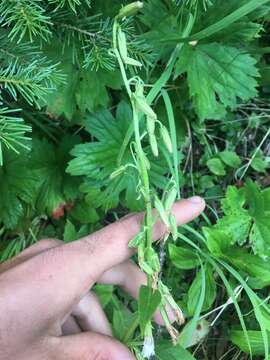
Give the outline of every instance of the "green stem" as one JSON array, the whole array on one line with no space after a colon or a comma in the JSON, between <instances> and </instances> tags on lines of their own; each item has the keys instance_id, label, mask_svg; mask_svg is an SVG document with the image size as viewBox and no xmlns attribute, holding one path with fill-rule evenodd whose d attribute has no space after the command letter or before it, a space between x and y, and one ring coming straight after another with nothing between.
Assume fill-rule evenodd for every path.
<instances>
[{"instance_id":1,"label":"green stem","mask_svg":"<svg viewBox=\"0 0 270 360\"><path fill-rule=\"evenodd\" d=\"M152 244L152 228L153 224L151 200L149 179L147 167L145 161L145 157L143 149L141 143L141 138L140 134L139 125L140 120L136 106L132 97L132 92L128 81L124 64L117 48L117 32L119 25L115 19L113 29L113 40L114 52L120 67L121 74L128 94L132 105L133 113L133 119L132 130L134 126L134 128L136 147L137 145L137 153L139 164L143 189L143 194L145 202L146 212L146 229L147 227L146 236L146 249L151 248ZM151 276L148 276L148 286L152 287L152 280ZM126 141L123 142L126 143Z\"/></svg>"},{"instance_id":2,"label":"green stem","mask_svg":"<svg viewBox=\"0 0 270 360\"><path fill-rule=\"evenodd\" d=\"M139 119L138 114L136 110L136 106L132 100L133 113L134 125L135 141L137 146L138 152L138 159L140 164L141 176L142 181L144 190L144 196L146 208L146 226L147 228L146 235L147 233L146 246L147 249L151 248L152 244L152 225L153 227L152 211L150 191L149 178L147 169L144 157L143 149L141 144L139 126Z\"/></svg>"},{"instance_id":3,"label":"green stem","mask_svg":"<svg viewBox=\"0 0 270 360\"><path fill-rule=\"evenodd\" d=\"M174 50L166 66L165 70L160 77L153 86L149 92L146 98L150 106L155 99L169 79L172 73L175 64L179 56L179 52L180 52L184 44L178 44ZM117 161L118 166L120 166L126 149L130 141L134 131L133 124L130 124L126 134L125 139L120 149ZM190 14L187 25L183 33L183 38L189 35L193 26L194 22L194 17Z\"/></svg>"}]
</instances>

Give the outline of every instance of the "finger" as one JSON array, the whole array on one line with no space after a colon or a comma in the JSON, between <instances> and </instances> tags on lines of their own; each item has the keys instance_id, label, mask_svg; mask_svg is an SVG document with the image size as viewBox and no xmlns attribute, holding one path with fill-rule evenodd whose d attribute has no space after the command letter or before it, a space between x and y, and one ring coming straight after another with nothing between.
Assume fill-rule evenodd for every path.
<instances>
[{"instance_id":1,"label":"finger","mask_svg":"<svg viewBox=\"0 0 270 360\"><path fill-rule=\"evenodd\" d=\"M56 346L56 358L59 360L73 360L77 359L84 360L95 360L99 359L114 360L136 360L135 358L124 345L110 337L107 336L89 332L60 338L59 342Z\"/></svg>"},{"instance_id":2,"label":"finger","mask_svg":"<svg viewBox=\"0 0 270 360\"><path fill-rule=\"evenodd\" d=\"M45 240L41 240L24 250L18 255L8 260L1 264L0 265L0 274L10 269L11 268L16 266L23 262L40 253L50 248L52 248L62 243L60 240L52 239L43 239Z\"/></svg>"},{"instance_id":3,"label":"finger","mask_svg":"<svg viewBox=\"0 0 270 360\"><path fill-rule=\"evenodd\" d=\"M72 310L72 314L75 318L80 327L84 331L91 331L110 336L112 336L112 332L111 327L105 314L99 301L97 297L93 292L88 292L83 298Z\"/></svg>"},{"instance_id":4,"label":"finger","mask_svg":"<svg viewBox=\"0 0 270 360\"><path fill-rule=\"evenodd\" d=\"M140 230L144 214L140 213L110 225L92 235L75 242L57 246L52 249L47 250L23 263L5 274L7 278L6 284L12 281L16 289L21 304L32 313L33 304L31 303L33 291L36 295L35 300L35 306L39 309L38 320L44 324L45 319L53 319L57 316L64 317L66 313L70 312L73 306L81 300L82 296L86 294L88 290L105 271L122 262L132 255L131 251L128 247L128 243ZM188 222L198 216L204 210L204 201L199 198L187 200L182 200L174 204L172 211L175 216L178 225ZM154 227L153 235L153 239L156 240L162 236L166 231L166 226L158 220ZM50 299L50 301L44 301L44 299ZM10 311L15 310L10 307ZM29 282L25 281L30 278ZM23 277L24 281L20 281Z\"/></svg>"},{"instance_id":5,"label":"finger","mask_svg":"<svg viewBox=\"0 0 270 360\"><path fill-rule=\"evenodd\" d=\"M62 326L62 334L65 335L74 335L80 333L81 333L81 329L73 316L70 315L65 321Z\"/></svg>"},{"instance_id":6,"label":"finger","mask_svg":"<svg viewBox=\"0 0 270 360\"><path fill-rule=\"evenodd\" d=\"M131 261L129 260L115 266L106 272L98 279L98 283L112 285L117 285L121 287L135 299L139 299L139 290L142 285L147 285L147 278L144 272L136 265ZM155 312L154 319L158 325L164 325L163 320L159 311ZM168 306L166 309L171 322L174 322L176 319L172 309Z\"/></svg>"}]
</instances>

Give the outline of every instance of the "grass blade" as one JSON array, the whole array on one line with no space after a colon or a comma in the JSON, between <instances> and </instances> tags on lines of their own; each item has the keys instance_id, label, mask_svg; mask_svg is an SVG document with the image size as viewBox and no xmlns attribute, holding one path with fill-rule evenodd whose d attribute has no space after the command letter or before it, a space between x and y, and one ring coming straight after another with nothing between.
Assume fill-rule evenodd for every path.
<instances>
[{"instance_id":1,"label":"grass blade","mask_svg":"<svg viewBox=\"0 0 270 360\"><path fill-rule=\"evenodd\" d=\"M198 41L206 38L226 28L243 17L249 14L255 10L259 7L269 2L269 0L251 0L246 4L242 6L230 14L225 17L221 20L217 22L187 38L183 37L178 37L170 38L163 41L179 41L183 42L194 41Z\"/></svg>"},{"instance_id":2,"label":"grass blade","mask_svg":"<svg viewBox=\"0 0 270 360\"><path fill-rule=\"evenodd\" d=\"M163 97L166 109L169 122L170 134L172 142L173 150L173 154L174 174L174 178L176 183L178 194L178 198L179 200L181 196L180 193L180 187L179 178L178 165L179 161L178 156L177 142L177 138L176 131L174 114L172 104L167 91L163 89L161 93Z\"/></svg>"}]
</instances>

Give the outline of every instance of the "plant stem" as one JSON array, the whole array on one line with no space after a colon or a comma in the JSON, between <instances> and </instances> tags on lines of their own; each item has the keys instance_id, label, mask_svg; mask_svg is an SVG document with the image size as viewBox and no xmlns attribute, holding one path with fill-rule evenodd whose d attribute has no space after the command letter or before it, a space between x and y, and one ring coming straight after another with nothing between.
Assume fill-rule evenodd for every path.
<instances>
[{"instance_id":1,"label":"plant stem","mask_svg":"<svg viewBox=\"0 0 270 360\"><path fill-rule=\"evenodd\" d=\"M147 169L144 157L143 149L141 144L139 126L139 120L138 113L136 109L136 106L132 100L133 116L134 125L135 141L137 146L138 154L137 152L139 162L140 164L141 178L143 186L143 194L145 202L146 212L146 228L147 226L146 235L146 247L147 249L151 248L152 244L152 225L153 227L152 211L150 191L149 178ZM148 286L151 286L151 281L152 283L151 277L148 276Z\"/></svg>"},{"instance_id":2,"label":"plant stem","mask_svg":"<svg viewBox=\"0 0 270 360\"><path fill-rule=\"evenodd\" d=\"M121 74L128 94L132 105L133 115L133 124L135 136L136 147L140 171L141 178L143 187L143 196L145 201L146 215L146 240L145 245L146 249L151 248L152 244L152 227L153 225L151 199L149 180L148 172L145 160L145 155L141 143L141 139L139 127L140 118L139 117L137 108L133 98L132 93L123 62L118 50L117 45L117 32L119 25L115 19L113 30L113 40L114 52L118 61L120 68ZM152 288L152 280L151 276L147 276L148 281L148 286Z\"/></svg>"},{"instance_id":3,"label":"plant stem","mask_svg":"<svg viewBox=\"0 0 270 360\"><path fill-rule=\"evenodd\" d=\"M178 44L174 50L166 66L165 70L160 77L155 83L148 94L146 98L149 105L151 104L169 79L172 73L175 64L179 56L179 52L180 52L184 44ZM120 149L117 161L119 167L121 165L122 159L124 155L126 148L128 145L133 134L134 129L133 128L133 124L131 124L128 129L123 143ZM189 35L192 29L194 22L194 16L190 15L188 22L184 31L183 32L183 38Z\"/></svg>"}]
</instances>

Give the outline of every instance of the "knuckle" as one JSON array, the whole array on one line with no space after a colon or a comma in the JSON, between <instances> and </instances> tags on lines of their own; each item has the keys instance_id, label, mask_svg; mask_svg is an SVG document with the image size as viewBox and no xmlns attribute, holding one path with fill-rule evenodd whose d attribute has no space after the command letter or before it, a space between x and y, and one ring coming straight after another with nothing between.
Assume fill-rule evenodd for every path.
<instances>
[{"instance_id":1,"label":"knuckle","mask_svg":"<svg viewBox=\"0 0 270 360\"><path fill-rule=\"evenodd\" d=\"M50 238L46 238L48 239L43 239L39 241L38 242L39 247L45 250L45 249L49 249L56 246L63 244L63 242L59 240Z\"/></svg>"},{"instance_id":2,"label":"knuckle","mask_svg":"<svg viewBox=\"0 0 270 360\"><path fill-rule=\"evenodd\" d=\"M86 357L86 360L113 360L113 358L108 350L104 349L98 349L93 355L89 355L87 359Z\"/></svg>"}]
</instances>

